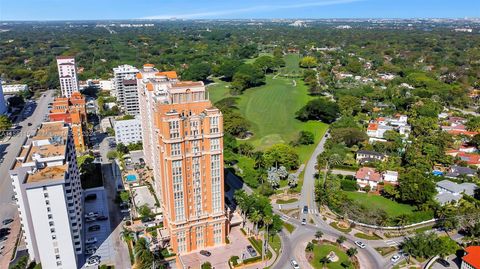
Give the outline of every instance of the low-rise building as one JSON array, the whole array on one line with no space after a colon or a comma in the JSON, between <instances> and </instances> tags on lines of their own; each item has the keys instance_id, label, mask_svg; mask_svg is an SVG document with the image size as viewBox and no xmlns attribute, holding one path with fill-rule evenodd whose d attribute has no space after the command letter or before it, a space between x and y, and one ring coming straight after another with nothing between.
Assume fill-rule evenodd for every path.
<instances>
[{"instance_id":1,"label":"low-rise building","mask_svg":"<svg viewBox=\"0 0 480 269\"><path fill-rule=\"evenodd\" d=\"M356 152L356 160L357 162L362 164L370 162L382 161L381 162L386 160L387 156L385 154L374 151L360 150Z\"/></svg>"},{"instance_id":2,"label":"low-rise building","mask_svg":"<svg viewBox=\"0 0 480 269\"><path fill-rule=\"evenodd\" d=\"M382 174L383 180L384 182L389 183L394 185L398 184L398 173L397 171L393 171L387 170Z\"/></svg>"},{"instance_id":3,"label":"low-rise building","mask_svg":"<svg viewBox=\"0 0 480 269\"><path fill-rule=\"evenodd\" d=\"M115 139L117 144L120 143L127 145L134 143L142 142L142 134L141 121L138 115L134 119L117 119L114 121Z\"/></svg>"},{"instance_id":4,"label":"low-rise building","mask_svg":"<svg viewBox=\"0 0 480 269\"><path fill-rule=\"evenodd\" d=\"M480 246L470 246L466 248L465 249L465 254L462 258L462 260L461 269L480 269Z\"/></svg>"},{"instance_id":5,"label":"low-rise building","mask_svg":"<svg viewBox=\"0 0 480 269\"><path fill-rule=\"evenodd\" d=\"M457 178L461 176L472 177L477 175L477 171L468 167L465 167L456 165L452 165L449 169L446 175L446 177L453 178Z\"/></svg>"},{"instance_id":6,"label":"low-rise building","mask_svg":"<svg viewBox=\"0 0 480 269\"><path fill-rule=\"evenodd\" d=\"M112 118L110 117L105 117L107 118L103 118L100 122L100 124L101 130L106 133L109 128L113 128L112 122Z\"/></svg>"},{"instance_id":7,"label":"low-rise building","mask_svg":"<svg viewBox=\"0 0 480 269\"><path fill-rule=\"evenodd\" d=\"M368 184L372 190L373 190L377 189L378 183L382 182L382 175L373 168L367 167L361 167L356 173L356 179L357 183L360 187L365 188Z\"/></svg>"},{"instance_id":8,"label":"low-rise building","mask_svg":"<svg viewBox=\"0 0 480 269\"><path fill-rule=\"evenodd\" d=\"M436 188L438 192L436 199L442 205L447 203L459 201L465 193L465 195L473 196L474 192L477 187L477 185L473 183L463 183L459 184L448 180L443 180L436 183Z\"/></svg>"},{"instance_id":9,"label":"low-rise building","mask_svg":"<svg viewBox=\"0 0 480 269\"><path fill-rule=\"evenodd\" d=\"M79 92L73 92L69 98L61 97L63 98L56 98L52 104L52 107L49 113L49 117L50 121L63 121L71 125L72 132L76 149L82 152L86 150L86 134L85 134L87 122L86 104L85 99Z\"/></svg>"},{"instance_id":10,"label":"low-rise building","mask_svg":"<svg viewBox=\"0 0 480 269\"><path fill-rule=\"evenodd\" d=\"M3 88L3 92L6 94L15 94L20 93L24 91L29 91L29 88L27 84L2 84L1 87Z\"/></svg>"}]
</instances>

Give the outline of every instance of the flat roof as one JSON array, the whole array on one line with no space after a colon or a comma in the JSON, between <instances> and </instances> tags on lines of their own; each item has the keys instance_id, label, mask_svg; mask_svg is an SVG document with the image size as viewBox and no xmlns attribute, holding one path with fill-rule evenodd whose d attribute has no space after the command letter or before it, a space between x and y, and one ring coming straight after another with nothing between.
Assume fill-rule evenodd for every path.
<instances>
[{"instance_id":1,"label":"flat roof","mask_svg":"<svg viewBox=\"0 0 480 269\"><path fill-rule=\"evenodd\" d=\"M25 181L25 183L34 183L51 180L62 180L64 179L64 175L68 168L67 164L63 164L65 165L48 167L43 168L32 174L27 173L27 177Z\"/></svg>"}]
</instances>

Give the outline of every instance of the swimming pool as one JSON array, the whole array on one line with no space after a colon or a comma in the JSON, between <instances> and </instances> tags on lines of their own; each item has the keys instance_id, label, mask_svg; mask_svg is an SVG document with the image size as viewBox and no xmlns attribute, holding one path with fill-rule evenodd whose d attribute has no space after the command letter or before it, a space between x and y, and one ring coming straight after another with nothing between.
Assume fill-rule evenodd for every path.
<instances>
[{"instance_id":1,"label":"swimming pool","mask_svg":"<svg viewBox=\"0 0 480 269\"><path fill-rule=\"evenodd\" d=\"M136 175L130 174L126 176L126 181L128 182L132 182L137 180L137 179Z\"/></svg>"}]
</instances>

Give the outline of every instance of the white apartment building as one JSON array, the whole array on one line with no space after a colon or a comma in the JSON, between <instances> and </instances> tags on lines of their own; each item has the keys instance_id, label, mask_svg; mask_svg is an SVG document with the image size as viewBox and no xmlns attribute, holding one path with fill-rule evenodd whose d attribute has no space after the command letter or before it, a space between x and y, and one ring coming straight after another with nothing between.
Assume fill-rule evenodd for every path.
<instances>
[{"instance_id":1,"label":"white apartment building","mask_svg":"<svg viewBox=\"0 0 480 269\"><path fill-rule=\"evenodd\" d=\"M0 81L0 114L5 114L7 112L7 108L3 92L2 84L1 83L1 78Z\"/></svg>"},{"instance_id":2,"label":"white apartment building","mask_svg":"<svg viewBox=\"0 0 480 269\"><path fill-rule=\"evenodd\" d=\"M3 92L9 94L14 94L19 93L23 91L28 91L29 89L27 84L2 84L1 87L3 88Z\"/></svg>"},{"instance_id":3,"label":"white apartment building","mask_svg":"<svg viewBox=\"0 0 480 269\"><path fill-rule=\"evenodd\" d=\"M30 259L42 264L42 268L70 269L79 267L77 255L82 254L82 189L76 159L75 147L70 127L63 122L44 122L32 137L26 139L17 156L16 161L9 172L17 200L23 232Z\"/></svg>"},{"instance_id":4,"label":"white apartment building","mask_svg":"<svg viewBox=\"0 0 480 269\"><path fill-rule=\"evenodd\" d=\"M136 74L139 72L137 68L129 65L121 65L113 69L114 75L114 95L116 96L117 100L121 107L126 113L131 115L135 115L139 114L139 103L138 98Z\"/></svg>"},{"instance_id":5,"label":"white apartment building","mask_svg":"<svg viewBox=\"0 0 480 269\"><path fill-rule=\"evenodd\" d=\"M122 143L126 145L133 143L142 142L142 134L141 121L138 115L134 119L130 119L126 120L118 119L114 121L115 139L117 144Z\"/></svg>"},{"instance_id":6,"label":"white apartment building","mask_svg":"<svg viewBox=\"0 0 480 269\"><path fill-rule=\"evenodd\" d=\"M57 59L57 64L62 97L63 96L69 98L73 92L79 92L79 83L77 77L77 71L74 57L66 56L59 56L55 59Z\"/></svg>"}]
</instances>

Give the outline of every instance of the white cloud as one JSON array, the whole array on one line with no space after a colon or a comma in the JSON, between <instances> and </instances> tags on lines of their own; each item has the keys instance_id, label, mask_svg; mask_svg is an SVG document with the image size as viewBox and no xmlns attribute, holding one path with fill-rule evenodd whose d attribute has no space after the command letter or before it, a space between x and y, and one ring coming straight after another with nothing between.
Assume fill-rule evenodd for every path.
<instances>
[{"instance_id":1,"label":"white cloud","mask_svg":"<svg viewBox=\"0 0 480 269\"><path fill-rule=\"evenodd\" d=\"M285 9L290 9L310 7L328 6L332 5L345 4L355 2L362 1L364 0L330 0L326 1L308 2L291 4L281 5L259 5L246 8L241 8L224 10L201 12L177 14L165 14L154 16L148 16L141 19L168 19L173 18L184 19L207 18L216 17L224 15L229 15L245 13L255 11L267 11Z\"/></svg>"}]
</instances>

